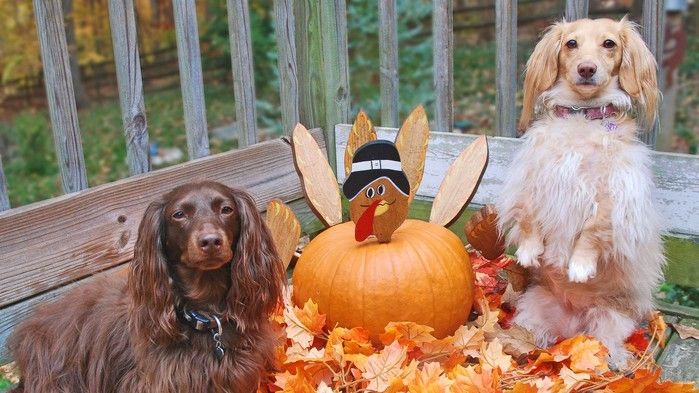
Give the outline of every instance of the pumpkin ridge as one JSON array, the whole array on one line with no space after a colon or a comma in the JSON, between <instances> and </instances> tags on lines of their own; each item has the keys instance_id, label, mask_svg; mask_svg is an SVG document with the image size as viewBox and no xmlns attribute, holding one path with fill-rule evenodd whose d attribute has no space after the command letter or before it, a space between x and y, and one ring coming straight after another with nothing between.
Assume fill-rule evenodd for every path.
<instances>
[{"instance_id":1,"label":"pumpkin ridge","mask_svg":"<svg viewBox=\"0 0 699 393\"><path fill-rule=\"evenodd\" d=\"M336 304L335 303L336 300L339 300L339 298L335 296L332 296L333 292L333 286L335 285L336 279L338 276L337 271L344 265L344 261L347 255L351 252L351 248L345 251L340 259L339 258L340 263L335 263L335 268L333 272L332 279L325 298L330 299L330 309L335 309ZM326 255L329 254L332 248L326 248ZM338 321L334 321L335 323Z\"/></svg>"},{"instance_id":2,"label":"pumpkin ridge","mask_svg":"<svg viewBox=\"0 0 699 393\"><path fill-rule=\"evenodd\" d=\"M415 251L418 259L423 270L423 274L426 276L430 275L429 262L424 261L424 255L421 250L417 248L415 244L411 242L409 242L410 247ZM434 326L437 318L436 313L434 313L435 307L437 306L435 297L434 288L433 286L429 286L431 294L432 302L432 314L430 319L431 321L430 326ZM427 266L425 265L427 262Z\"/></svg>"}]
</instances>

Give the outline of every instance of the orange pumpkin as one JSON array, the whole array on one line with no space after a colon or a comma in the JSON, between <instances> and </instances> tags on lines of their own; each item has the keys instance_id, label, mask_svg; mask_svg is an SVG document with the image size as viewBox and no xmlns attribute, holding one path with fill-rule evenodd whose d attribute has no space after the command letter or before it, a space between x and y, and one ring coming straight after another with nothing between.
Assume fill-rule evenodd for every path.
<instances>
[{"instance_id":1,"label":"orange pumpkin","mask_svg":"<svg viewBox=\"0 0 699 393\"><path fill-rule=\"evenodd\" d=\"M308 244L297 263L293 275L293 298L296 305L302 305L311 297L318 305L319 311L327 315L328 326L338 325L349 328L359 326L367 328L375 340L383 331L386 325L393 321L409 321L433 327L435 336L439 338L452 334L458 327L466 322L471 308L473 289L473 273L469 257L460 239L443 226L422 221L408 219L394 233L390 243L380 243L373 239L362 242L354 241L355 224L348 222L331 227L320 234Z\"/></svg>"}]
</instances>

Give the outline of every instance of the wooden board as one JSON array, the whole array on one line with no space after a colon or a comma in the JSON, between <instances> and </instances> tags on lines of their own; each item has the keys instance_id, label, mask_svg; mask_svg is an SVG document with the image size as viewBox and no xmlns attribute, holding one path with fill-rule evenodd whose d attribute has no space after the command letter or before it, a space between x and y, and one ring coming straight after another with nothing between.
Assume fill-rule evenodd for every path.
<instances>
[{"instance_id":1,"label":"wooden board","mask_svg":"<svg viewBox=\"0 0 699 393\"><path fill-rule=\"evenodd\" d=\"M380 72L381 117L381 125L385 127L399 127L399 85L398 62L397 11L396 0L382 0L378 2L379 26L379 42Z\"/></svg>"},{"instance_id":2,"label":"wooden board","mask_svg":"<svg viewBox=\"0 0 699 393\"><path fill-rule=\"evenodd\" d=\"M693 339L681 339L677 332L673 332L666 346L657 361L662 370L662 378L667 380L678 381L695 381L695 386L699 386L699 340ZM695 319L680 319L678 323L689 326L699 327L699 322Z\"/></svg>"},{"instance_id":3,"label":"wooden board","mask_svg":"<svg viewBox=\"0 0 699 393\"><path fill-rule=\"evenodd\" d=\"M350 173L352 166L352 160L357 149L368 142L376 139L376 133L373 124L364 111L360 111L356 117L349 135L345 150L344 151L344 172L346 176Z\"/></svg>"},{"instance_id":4,"label":"wooden board","mask_svg":"<svg viewBox=\"0 0 699 393\"><path fill-rule=\"evenodd\" d=\"M693 218L699 217L699 156L655 152L651 155L654 163L655 182L657 187L656 196L657 207L667 223L667 229L674 234L699 238L699 220ZM478 136L447 133L431 132L429 142L424 176L417 192L419 198L433 199L448 167L467 145L471 143ZM481 206L494 201L501 189L507 170L515 151L523 141L513 138L489 137L489 163L478 190L471 202ZM336 126L336 150L343 151L351 125L341 124ZM378 138L393 140L397 132L396 129L376 127ZM337 162L339 182L343 182L345 178L342 174L342 162Z\"/></svg>"},{"instance_id":5,"label":"wooden board","mask_svg":"<svg viewBox=\"0 0 699 393\"><path fill-rule=\"evenodd\" d=\"M400 154L403 170L408 178L411 190L410 189L409 203L414 199L422 180L425 169L425 162L429 132L429 125L426 112L421 105L413 109L400 128L398 134L393 139Z\"/></svg>"},{"instance_id":6,"label":"wooden board","mask_svg":"<svg viewBox=\"0 0 699 393\"><path fill-rule=\"evenodd\" d=\"M0 308L110 267L131 260L138 224L147 204L175 186L197 179L210 179L246 189L253 195L259 209L263 210L270 199L277 198L288 202L302 197L301 184L294 168L290 145L287 141L279 139L258 144L248 148L208 157L101 186L76 194L57 198L0 213ZM321 130L314 130L311 135L324 147Z\"/></svg>"},{"instance_id":7,"label":"wooden board","mask_svg":"<svg viewBox=\"0 0 699 393\"><path fill-rule=\"evenodd\" d=\"M283 133L290 136L294 127L299 121L299 94L297 74L297 60L295 36L295 23L292 0L274 0L275 26L275 34L277 43L280 92L280 97Z\"/></svg>"},{"instance_id":8,"label":"wooden board","mask_svg":"<svg viewBox=\"0 0 699 393\"><path fill-rule=\"evenodd\" d=\"M301 227L299 222L290 208L279 199L273 199L267 206L265 220L285 271L293 256L301 234Z\"/></svg>"}]
</instances>

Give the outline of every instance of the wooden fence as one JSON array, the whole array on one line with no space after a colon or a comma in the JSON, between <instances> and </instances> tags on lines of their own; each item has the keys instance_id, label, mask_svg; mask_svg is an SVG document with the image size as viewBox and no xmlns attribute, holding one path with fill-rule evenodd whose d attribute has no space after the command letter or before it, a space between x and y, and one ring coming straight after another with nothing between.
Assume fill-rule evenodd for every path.
<instances>
[{"instance_id":1,"label":"wooden fence","mask_svg":"<svg viewBox=\"0 0 699 393\"><path fill-rule=\"evenodd\" d=\"M280 96L283 128L289 132L295 122L324 129L328 146L334 146L334 125L350 121L350 101L345 0L314 1L310 0L275 0L274 4L281 84ZM60 0L33 0L41 51L49 110L64 193L78 192L88 187L70 69ZM143 102L143 84L138 50L133 0L108 0L119 95L122 109L124 134L131 176L149 171L147 118ZM203 88L203 81L194 0L173 0L180 74L189 154L191 160L209 154ZM246 0L227 0L236 116L241 126L240 147L257 143L255 96L248 4ZM497 109L496 129L499 136L515 137L517 75L516 68L517 3L509 0L496 0L497 60ZM454 92L453 73L453 0L435 0L433 17L435 109L432 125L436 131L451 131L453 123ZM381 0L378 4L381 26L381 125L396 126L398 117L399 74L398 69L397 16L395 0ZM642 31L651 49L660 59L663 28L663 1L644 0ZM587 0L567 0L565 10L567 20L586 16L589 6ZM0 171L0 208L7 209L9 205L4 175ZM648 134L648 140L652 145L657 130ZM334 159L332 148L329 156Z\"/></svg>"}]
</instances>

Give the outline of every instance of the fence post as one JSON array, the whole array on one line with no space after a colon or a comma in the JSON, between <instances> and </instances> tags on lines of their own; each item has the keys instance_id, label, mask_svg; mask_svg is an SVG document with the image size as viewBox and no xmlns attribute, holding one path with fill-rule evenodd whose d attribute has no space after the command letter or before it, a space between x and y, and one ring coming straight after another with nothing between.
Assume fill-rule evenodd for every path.
<instances>
[{"instance_id":1,"label":"fence post","mask_svg":"<svg viewBox=\"0 0 699 393\"><path fill-rule=\"evenodd\" d=\"M10 209L10 203L7 189L6 180L2 164L2 156L0 153L0 212Z\"/></svg>"},{"instance_id":2,"label":"fence post","mask_svg":"<svg viewBox=\"0 0 699 393\"><path fill-rule=\"evenodd\" d=\"M444 132L451 132L453 129L453 0L433 0L433 64L435 99L435 120L433 130Z\"/></svg>"},{"instance_id":3,"label":"fence post","mask_svg":"<svg viewBox=\"0 0 699 393\"><path fill-rule=\"evenodd\" d=\"M350 101L347 40L346 5L345 0L316 1L312 0L300 0L295 2L295 9L297 40L299 96L300 119L303 124L310 128L321 126L324 130L329 162L334 163L336 159L334 128L336 124L349 122Z\"/></svg>"},{"instance_id":4,"label":"fence post","mask_svg":"<svg viewBox=\"0 0 699 393\"><path fill-rule=\"evenodd\" d=\"M516 112L517 68L517 3L509 0L496 0L495 6L496 16L496 120L496 136L516 137Z\"/></svg>"},{"instance_id":5,"label":"fence post","mask_svg":"<svg viewBox=\"0 0 699 393\"><path fill-rule=\"evenodd\" d=\"M397 14L396 0L382 0L378 2L379 16L379 38L380 60L380 79L381 101L381 126L399 128L399 85L398 62Z\"/></svg>"},{"instance_id":6,"label":"fence post","mask_svg":"<svg viewBox=\"0 0 699 393\"><path fill-rule=\"evenodd\" d=\"M251 39L250 19L249 15L248 0L227 0L227 9L230 38L236 112L236 119L240 127L241 133L238 146L243 147L248 146L257 142L257 131L256 124L257 120L255 103L256 105Z\"/></svg>"},{"instance_id":7,"label":"fence post","mask_svg":"<svg viewBox=\"0 0 699 393\"><path fill-rule=\"evenodd\" d=\"M663 55L665 19L665 0L643 0L642 23L642 35L649 48L654 55L658 65L658 76L659 88L662 92L663 86L662 57ZM654 149L657 147L658 134L663 131L659 127L659 120L657 117L653 125L645 125L645 128L649 130L641 135L642 140ZM665 133L673 131L671 130L664 130Z\"/></svg>"},{"instance_id":8,"label":"fence post","mask_svg":"<svg viewBox=\"0 0 699 393\"><path fill-rule=\"evenodd\" d=\"M194 159L209 156L209 148L208 129L206 115L201 58L196 12L196 5L194 0L173 0L173 9L175 21L177 48L181 89L182 93L189 159Z\"/></svg>"},{"instance_id":9,"label":"fence post","mask_svg":"<svg viewBox=\"0 0 699 393\"><path fill-rule=\"evenodd\" d=\"M45 83L50 117L53 130L55 148L61 175L63 189L66 194L82 190L88 187L74 92L70 72L69 59L61 0L33 0L35 15L45 79Z\"/></svg>"},{"instance_id":10,"label":"fence post","mask_svg":"<svg viewBox=\"0 0 699 393\"><path fill-rule=\"evenodd\" d=\"M144 106L143 87L137 37L133 0L109 0L109 15L117 80L127 152L127 158L130 174L135 175L147 172L151 169L149 155L149 137L147 127L147 120Z\"/></svg>"},{"instance_id":11,"label":"fence post","mask_svg":"<svg viewBox=\"0 0 699 393\"><path fill-rule=\"evenodd\" d=\"M292 0L274 0L275 22L275 32L277 41L278 55L278 66L280 82L280 96L283 132L286 135L290 135L297 123L299 123L299 94L297 74L297 55L295 37L295 20Z\"/></svg>"},{"instance_id":12,"label":"fence post","mask_svg":"<svg viewBox=\"0 0 699 393\"><path fill-rule=\"evenodd\" d=\"M589 0L566 0L565 19L566 21L571 22L580 19L587 18L589 11Z\"/></svg>"}]
</instances>

